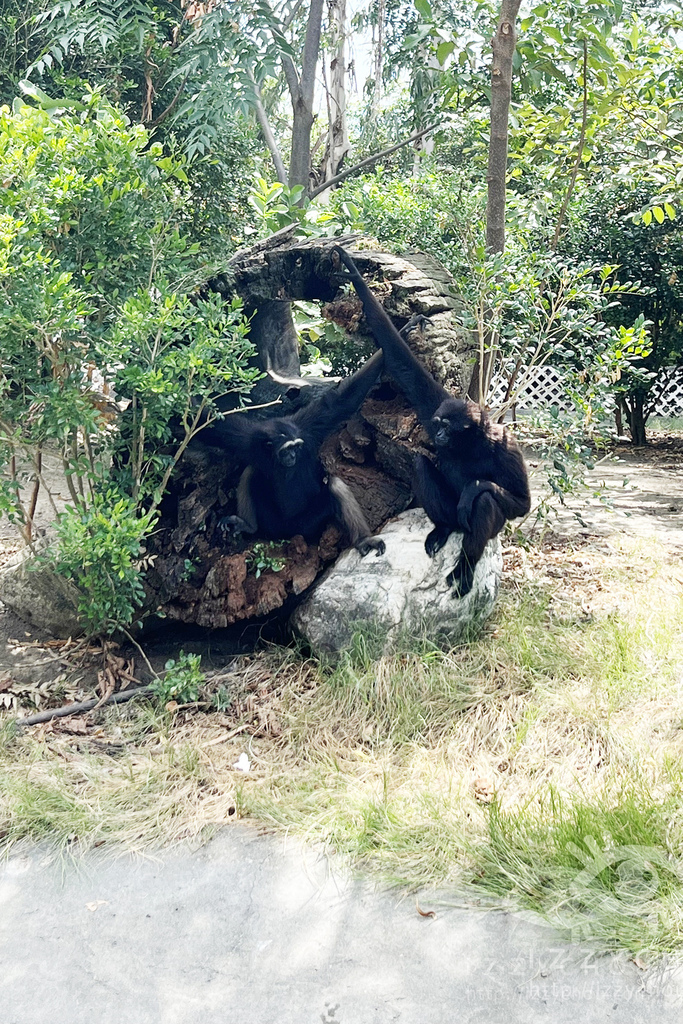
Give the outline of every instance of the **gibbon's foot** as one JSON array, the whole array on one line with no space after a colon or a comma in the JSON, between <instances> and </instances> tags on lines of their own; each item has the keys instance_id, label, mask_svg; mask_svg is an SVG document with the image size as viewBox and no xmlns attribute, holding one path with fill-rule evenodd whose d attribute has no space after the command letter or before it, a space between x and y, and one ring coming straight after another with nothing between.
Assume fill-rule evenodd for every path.
<instances>
[{"instance_id":1,"label":"gibbon's foot","mask_svg":"<svg viewBox=\"0 0 683 1024\"><path fill-rule=\"evenodd\" d=\"M378 558L386 552L386 546L384 541L379 537L371 536L363 538L357 542L355 546L359 553L364 557L374 550Z\"/></svg>"},{"instance_id":2,"label":"gibbon's foot","mask_svg":"<svg viewBox=\"0 0 683 1024\"><path fill-rule=\"evenodd\" d=\"M239 515L232 515L220 518L217 522L217 527L224 536L234 533L250 532L246 523Z\"/></svg>"},{"instance_id":3,"label":"gibbon's foot","mask_svg":"<svg viewBox=\"0 0 683 1024\"><path fill-rule=\"evenodd\" d=\"M462 598L471 591L473 585L474 573L474 569L466 558L461 555L453 570L446 577L446 584L453 589L452 597L456 598Z\"/></svg>"},{"instance_id":4,"label":"gibbon's foot","mask_svg":"<svg viewBox=\"0 0 683 1024\"><path fill-rule=\"evenodd\" d=\"M438 551L442 549L452 532L450 528L445 526L436 526L428 535L425 540L425 551L430 558L434 557Z\"/></svg>"},{"instance_id":5,"label":"gibbon's foot","mask_svg":"<svg viewBox=\"0 0 683 1024\"><path fill-rule=\"evenodd\" d=\"M404 326L399 333L404 337L410 334L413 330L418 329L424 332L424 327L428 322L428 318L423 314L413 314Z\"/></svg>"}]
</instances>

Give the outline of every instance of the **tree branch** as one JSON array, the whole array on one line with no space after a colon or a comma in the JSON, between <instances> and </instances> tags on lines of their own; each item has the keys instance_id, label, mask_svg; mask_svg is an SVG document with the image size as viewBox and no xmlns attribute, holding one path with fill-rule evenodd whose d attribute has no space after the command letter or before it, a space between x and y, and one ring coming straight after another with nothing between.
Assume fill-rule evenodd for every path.
<instances>
[{"instance_id":1,"label":"tree branch","mask_svg":"<svg viewBox=\"0 0 683 1024\"><path fill-rule=\"evenodd\" d=\"M254 111L265 142L273 160L277 178L282 184L287 185L288 181L287 172L266 112L263 104L259 87L250 68L248 74L254 90Z\"/></svg>"},{"instance_id":2,"label":"tree branch","mask_svg":"<svg viewBox=\"0 0 683 1024\"><path fill-rule=\"evenodd\" d=\"M358 164L344 171L318 186L310 195L310 199L314 198L319 194L329 188L339 183L367 166L409 144L440 127L440 122L431 125L414 133L406 139L365 159Z\"/></svg>"},{"instance_id":3,"label":"tree branch","mask_svg":"<svg viewBox=\"0 0 683 1024\"><path fill-rule=\"evenodd\" d=\"M290 27L303 4L304 0L298 0L294 7L287 18L283 21L282 26L284 32Z\"/></svg>"},{"instance_id":4,"label":"tree branch","mask_svg":"<svg viewBox=\"0 0 683 1024\"><path fill-rule=\"evenodd\" d=\"M156 127L166 119L171 114L178 102L190 75L189 71L183 79L173 98L167 107L156 117L152 120L145 122L145 126L149 129Z\"/></svg>"},{"instance_id":5,"label":"tree branch","mask_svg":"<svg viewBox=\"0 0 683 1024\"><path fill-rule=\"evenodd\" d=\"M43 711L25 718L16 719L15 723L17 727L22 728L49 721L55 718L68 717L72 715L87 712L106 705L126 702L136 697L152 695L152 685L146 685L127 690L114 693L104 700L97 698Z\"/></svg>"},{"instance_id":6,"label":"tree branch","mask_svg":"<svg viewBox=\"0 0 683 1024\"><path fill-rule=\"evenodd\" d=\"M287 54L281 52L280 57L283 70L290 94L292 104L296 104L299 98L301 89L299 77L291 57ZM298 10L299 4L297 6L285 23L281 26L283 31L289 26ZM267 8L273 21L277 20L276 16L268 0L264 0L263 6ZM271 34L276 45L280 45L271 28Z\"/></svg>"},{"instance_id":7,"label":"tree branch","mask_svg":"<svg viewBox=\"0 0 683 1024\"><path fill-rule=\"evenodd\" d=\"M290 94L291 100L293 105L297 103L299 99L301 91L299 77L291 57L286 54L281 54L281 61L283 70Z\"/></svg>"}]
</instances>

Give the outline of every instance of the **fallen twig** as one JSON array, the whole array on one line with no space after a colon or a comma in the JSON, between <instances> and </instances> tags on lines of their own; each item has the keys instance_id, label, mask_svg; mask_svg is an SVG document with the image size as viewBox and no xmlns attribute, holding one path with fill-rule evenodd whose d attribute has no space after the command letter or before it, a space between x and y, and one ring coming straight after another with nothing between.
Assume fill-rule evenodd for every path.
<instances>
[{"instance_id":1,"label":"fallen twig","mask_svg":"<svg viewBox=\"0 0 683 1024\"><path fill-rule=\"evenodd\" d=\"M111 694L106 700L101 701L97 698L43 711L22 719L17 719L15 723L18 727L22 728L49 721L55 718L62 718L92 710L97 706L101 707L110 704L116 704L125 702L136 696L146 696L152 693L152 686L142 686L134 689L122 691Z\"/></svg>"},{"instance_id":2,"label":"fallen twig","mask_svg":"<svg viewBox=\"0 0 683 1024\"><path fill-rule=\"evenodd\" d=\"M203 749L214 746L227 741L249 728L250 723L243 723L243 724L224 735L213 739L201 745Z\"/></svg>"}]
</instances>

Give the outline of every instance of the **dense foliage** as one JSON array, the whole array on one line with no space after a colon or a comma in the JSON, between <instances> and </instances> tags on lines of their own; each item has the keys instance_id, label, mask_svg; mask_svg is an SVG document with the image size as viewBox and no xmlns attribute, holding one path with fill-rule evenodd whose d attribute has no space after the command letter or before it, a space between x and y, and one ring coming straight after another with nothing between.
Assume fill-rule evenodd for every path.
<instances>
[{"instance_id":1,"label":"dense foliage","mask_svg":"<svg viewBox=\"0 0 683 1024\"><path fill-rule=\"evenodd\" d=\"M252 351L238 302L227 306L216 297L202 299L193 292L201 270L200 247L179 229L177 213L184 203L187 177L183 164L150 145L147 134L94 94L55 116L51 111L20 104L0 112L0 162L4 183L0 209L0 349L2 356L0 435L4 465L2 500L4 510L20 525L27 540L32 541L32 508L43 481L42 459L48 453L60 458L71 501L59 518L55 568L77 584L82 594L81 613L90 632L102 632L129 621L142 598L139 571L144 539L156 521L156 509L174 465L192 436L216 413L216 398L229 392L246 393L256 372L245 364ZM20 489L23 478L33 482L33 496Z\"/></svg>"}]
</instances>

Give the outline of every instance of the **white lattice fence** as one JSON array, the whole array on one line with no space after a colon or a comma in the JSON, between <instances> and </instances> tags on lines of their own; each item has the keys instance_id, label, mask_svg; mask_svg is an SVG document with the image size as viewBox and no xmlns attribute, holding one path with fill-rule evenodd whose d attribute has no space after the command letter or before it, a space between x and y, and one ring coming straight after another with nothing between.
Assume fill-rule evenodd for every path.
<instances>
[{"instance_id":1,"label":"white lattice fence","mask_svg":"<svg viewBox=\"0 0 683 1024\"><path fill-rule=\"evenodd\" d=\"M683 366L666 372L672 374L671 378L662 392L655 405L654 414L662 416L683 416Z\"/></svg>"},{"instance_id":2,"label":"white lattice fence","mask_svg":"<svg viewBox=\"0 0 683 1024\"><path fill-rule=\"evenodd\" d=\"M517 398L516 405L518 411L529 410L547 405L555 404L563 411L569 411L574 407L564 392L562 371L547 365L530 369L528 379ZM505 400L507 381L500 375L496 375L492 380L487 399L488 406L494 408ZM522 370L520 374L521 379L526 376L526 371Z\"/></svg>"},{"instance_id":3,"label":"white lattice fence","mask_svg":"<svg viewBox=\"0 0 683 1024\"><path fill-rule=\"evenodd\" d=\"M521 390L516 402L517 411L521 412L549 405L557 405L561 411L571 411L572 405L565 393L563 383L563 372L555 367L546 365L529 370L529 379ZM683 416L683 367L665 371L671 377L655 404L654 415L665 416ZM504 378L497 374L492 380L487 401L489 407L494 408L504 402L507 384Z\"/></svg>"}]
</instances>

